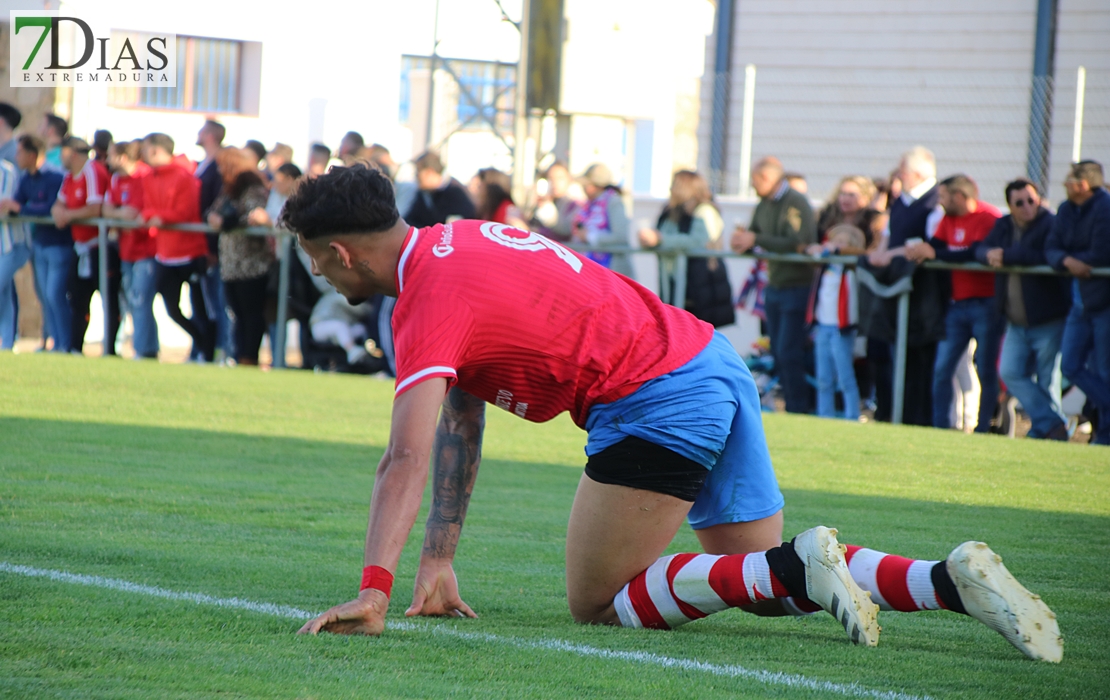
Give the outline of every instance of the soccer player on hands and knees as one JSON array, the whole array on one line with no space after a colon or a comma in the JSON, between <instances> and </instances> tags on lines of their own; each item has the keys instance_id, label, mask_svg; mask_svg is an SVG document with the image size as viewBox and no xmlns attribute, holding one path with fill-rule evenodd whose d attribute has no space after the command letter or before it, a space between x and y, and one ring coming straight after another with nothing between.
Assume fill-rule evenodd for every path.
<instances>
[{"instance_id":1,"label":"soccer player on hands and knees","mask_svg":"<svg viewBox=\"0 0 1110 700\"><path fill-rule=\"evenodd\" d=\"M798 614L824 609L835 616L855 644L876 645L878 638L877 610L948 609L977 617L1031 657L1059 661L1063 649L1054 616L1042 602L1019 585L984 543L965 542L944 561L916 561L838 544L835 530L818 526L782 543L783 505L762 429L758 396L751 375L728 341L685 311L662 303L648 290L541 236L490 222L463 221L416 230L399 218L387 176L358 165L304 180L285 204L283 218L320 273L354 304L380 293L397 297L394 325L398 367L390 439L376 473L367 534L362 589L357 599L331 609L305 624L301 632L382 633L394 573L419 508L434 452L434 496L409 615L475 616L459 595L452 562L478 468L486 402L538 423L566 411L588 432L586 469L574 500L567 533L567 594L571 613L578 622L668 629L734 606L765 614ZM661 556L684 520L688 518L706 552Z\"/></svg>"}]
</instances>

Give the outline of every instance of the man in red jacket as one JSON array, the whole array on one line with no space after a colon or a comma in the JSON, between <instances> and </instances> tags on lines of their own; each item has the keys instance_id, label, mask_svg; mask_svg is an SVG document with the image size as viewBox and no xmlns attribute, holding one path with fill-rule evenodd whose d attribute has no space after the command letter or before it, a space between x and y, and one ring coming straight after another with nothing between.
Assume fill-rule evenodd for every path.
<instances>
[{"instance_id":1,"label":"man in red jacket","mask_svg":"<svg viewBox=\"0 0 1110 700\"><path fill-rule=\"evenodd\" d=\"M946 336L938 345L934 371L933 402L933 426L939 428L951 428L950 412L954 395L952 381L958 364L973 337L977 344L974 359L977 375L982 388L976 432L988 433L999 394L998 361L1004 324L994 302L994 273L956 271L951 273L951 300L945 316ZM1000 211L988 203L979 200L979 191L975 181L964 175L956 175L943 180L938 187L938 201L945 213L930 240L907 247L906 257L915 262L938 259L949 262L974 262L977 245L986 238L1001 215Z\"/></svg>"},{"instance_id":2,"label":"man in red jacket","mask_svg":"<svg viewBox=\"0 0 1110 700\"><path fill-rule=\"evenodd\" d=\"M208 317L201 285L206 269L207 243L204 235L162 228L167 225L200 222L199 182L173 159L174 142L167 134L153 133L144 138L141 157L153 170L144 178L142 219L149 225L156 242L158 289L163 298L168 315L192 337L197 347L201 349L205 361L212 362L214 354L214 337L206 323L194 323L183 315L179 306L182 283L189 283L194 320Z\"/></svg>"},{"instance_id":3,"label":"man in red jacket","mask_svg":"<svg viewBox=\"0 0 1110 700\"><path fill-rule=\"evenodd\" d=\"M154 298L157 292L156 241L147 228L121 229L119 236L122 286L134 327L132 341L136 357L158 359L158 333L153 308ZM152 169L141 160L141 140L112 143L107 160L113 171L104 205L104 216L130 220L138 218L143 208L141 181Z\"/></svg>"}]
</instances>

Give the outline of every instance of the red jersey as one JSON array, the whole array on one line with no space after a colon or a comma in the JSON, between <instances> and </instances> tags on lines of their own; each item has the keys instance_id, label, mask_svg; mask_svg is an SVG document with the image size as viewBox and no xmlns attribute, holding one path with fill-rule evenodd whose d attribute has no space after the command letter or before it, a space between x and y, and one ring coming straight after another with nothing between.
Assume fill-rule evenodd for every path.
<instances>
[{"instance_id":1,"label":"red jersey","mask_svg":"<svg viewBox=\"0 0 1110 700\"><path fill-rule=\"evenodd\" d=\"M510 213L519 218L521 214L509 199L505 199L499 205L490 220L498 223L507 224Z\"/></svg>"},{"instance_id":2,"label":"red jersey","mask_svg":"<svg viewBox=\"0 0 1110 700\"><path fill-rule=\"evenodd\" d=\"M939 224L933 238L945 242L948 248L955 251L964 250L985 239L992 229L997 219L1001 217L1000 211L992 205L979 201L977 210L962 216L956 217L945 215ZM992 298L995 294L995 286L994 273L953 271L951 275L952 283L952 300L957 301L974 298Z\"/></svg>"},{"instance_id":3,"label":"red jersey","mask_svg":"<svg viewBox=\"0 0 1110 700\"><path fill-rule=\"evenodd\" d=\"M66 172L58 199L67 209L77 209L90 204L102 204L109 181L109 177L106 167L98 160L89 159L78 175L74 176L71 172ZM97 239L99 227L95 226L73 224L70 228L72 237L75 243L85 243Z\"/></svg>"},{"instance_id":4,"label":"red jersey","mask_svg":"<svg viewBox=\"0 0 1110 700\"><path fill-rule=\"evenodd\" d=\"M129 175L120 171L111 176L107 200L115 207L131 207L142 213L143 208L142 187L142 178L151 172L151 168L143 162L137 164L133 174ZM126 262L135 262L155 256L156 242L149 228L144 228L122 230L119 238L120 258Z\"/></svg>"},{"instance_id":5,"label":"red jersey","mask_svg":"<svg viewBox=\"0 0 1110 700\"><path fill-rule=\"evenodd\" d=\"M397 366L396 396L429 377L445 377L464 391L533 422L544 422L567 410L581 428L594 404L611 402L628 395L645 382L682 366L709 344L714 328L683 310L665 304L649 290L544 237L495 223L465 220L411 231L406 236L396 271L398 298L392 318Z\"/></svg>"},{"instance_id":6,"label":"red jersey","mask_svg":"<svg viewBox=\"0 0 1110 700\"><path fill-rule=\"evenodd\" d=\"M158 217L166 224L195 223L200 221L199 205L200 183L185 169L175 163L153 168L142 180L143 203L142 219ZM156 259L163 264L183 264L194 258L205 257L208 252L207 238L202 234L162 229L150 228L156 242Z\"/></svg>"}]
</instances>

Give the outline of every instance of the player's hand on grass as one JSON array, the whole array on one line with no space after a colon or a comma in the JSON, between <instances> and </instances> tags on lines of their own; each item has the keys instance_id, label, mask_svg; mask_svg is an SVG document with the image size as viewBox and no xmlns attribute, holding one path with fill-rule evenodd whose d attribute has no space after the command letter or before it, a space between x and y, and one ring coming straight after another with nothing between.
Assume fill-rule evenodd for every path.
<instances>
[{"instance_id":1,"label":"player's hand on grass","mask_svg":"<svg viewBox=\"0 0 1110 700\"><path fill-rule=\"evenodd\" d=\"M459 597L457 579L449 560L422 558L415 582L412 605L405 611L405 616L449 616L478 618L477 614Z\"/></svg>"},{"instance_id":2,"label":"player's hand on grass","mask_svg":"<svg viewBox=\"0 0 1110 700\"><path fill-rule=\"evenodd\" d=\"M369 588L362 591L357 599L332 608L307 623L299 630L298 634L316 634L321 631L339 634L358 634L380 636L384 630L386 612L388 608L389 598L380 590Z\"/></svg>"}]
</instances>

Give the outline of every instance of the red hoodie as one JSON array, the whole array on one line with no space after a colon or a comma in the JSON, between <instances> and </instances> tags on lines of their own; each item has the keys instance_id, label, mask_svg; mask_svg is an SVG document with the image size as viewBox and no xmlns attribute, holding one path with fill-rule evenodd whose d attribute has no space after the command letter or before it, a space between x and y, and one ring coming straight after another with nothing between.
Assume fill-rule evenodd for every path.
<instances>
[{"instance_id":1,"label":"red hoodie","mask_svg":"<svg viewBox=\"0 0 1110 700\"><path fill-rule=\"evenodd\" d=\"M158 216L164 224L195 223L200 221L199 205L200 183L187 170L176 163L171 163L154 169L143 180L143 201L142 218L147 219ZM182 264L192 259L206 256L208 252L207 240L203 234L153 228L149 229L156 239L156 259L163 264Z\"/></svg>"},{"instance_id":2,"label":"red hoodie","mask_svg":"<svg viewBox=\"0 0 1110 700\"><path fill-rule=\"evenodd\" d=\"M197 163L193 161L183 154L178 154L174 157L173 162L186 170L191 175L195 174L195 171L197 167Z\"/></svg>"},{"instance_id":3,"label":"red hoodie","mask_svg":"<svg viewBox=\"0 0 1110 700\"><path fill-rule=\"evenodd\" d=\"M142 186L143 178L151 172L151 168L142 162L138 162L133 173L129 175L122 171L112 174L106 199L115 207L131 206L141 213L143 209ZM125 229L120 232L119 245L121 261L134 262L153 257L156 253L156 242L147 227L133 229Z\"/></svg>"}]
</instances>

